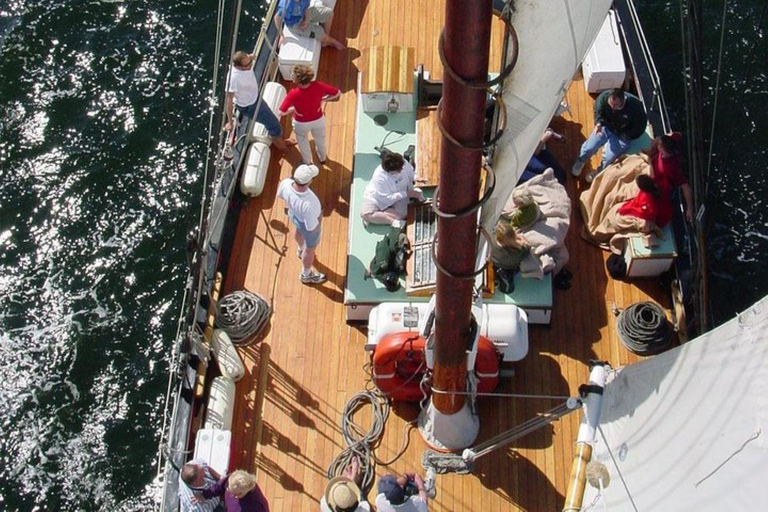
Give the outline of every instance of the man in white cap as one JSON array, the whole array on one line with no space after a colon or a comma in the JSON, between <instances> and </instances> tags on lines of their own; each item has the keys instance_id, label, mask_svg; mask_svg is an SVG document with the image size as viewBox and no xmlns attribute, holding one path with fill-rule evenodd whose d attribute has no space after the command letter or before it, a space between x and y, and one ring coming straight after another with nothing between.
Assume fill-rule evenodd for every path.
<instances>
[{"instance_id":1,"label":"man in white cap","mask_svg":"<svg viewBox=\"0 0 768 512\"><path fill-rule=\"evenodd\" d=\"M298 245L297 254L302 261L303 269L299 279L305 284L319 284L325 282L327 277L313 268L316 248L320 241L322 212L322 208L319 199L309 187L312 180L319 174L318 166L302 164L297 167L292 178L286 178L280 182L277 192L277 197L285 201L291 223L295 226L295 239Z\"/></svg>"},{"instance_id":2,"label":"man in white cap","mask_svg":"<svg viewBox=\"0 0 768 512\"><path fill-rule=\"evenodd\" d=\"M330 480L326 488L324 495L321 499L320 504L321 512L370 512L370 506L363 498L359 486L361 479L361 473L358 458L354 455L349 465L345 469L343 475L334 478Z\"/></svg>"}]
</instances>

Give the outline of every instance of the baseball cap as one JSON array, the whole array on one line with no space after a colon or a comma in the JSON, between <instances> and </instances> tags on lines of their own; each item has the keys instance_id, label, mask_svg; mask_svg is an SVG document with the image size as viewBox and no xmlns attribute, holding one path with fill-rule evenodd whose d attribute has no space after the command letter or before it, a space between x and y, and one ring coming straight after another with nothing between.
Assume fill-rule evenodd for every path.
<instances>
[{"instance_id":1,"label":"baseball cap","mask_svg":"<svg viewBox=\"0 0 768 512\"><path fill-rule=\"evenodd\" d=\"M319 174L319 170L317 166L313 165L302 164L298 166L295 170L293 175L293 179L297 184L302 185L306 185L311 182L313 178L314 178Z\"/></svg>"},{"instance_id":2,"label":"baseball cap","mask_svg":"<svg viewBox=\"0 0 768 512\"><path fill-rule=\"evenodd\" d=\"M343 476L339 476L330 480L325 491L325 499L331 510L347 510L357 506L362 499L361 491L357 485L351 480Z\"/></svg>"},{"instance_id":3,"label":"baseball cap","mask_svg":"<svg viewBox=\"0 0 768 512\"><path fill-rule=\"evenodd\" d=\"M393 475L386 475L379 480L378 488L378 492L384 495L388 502L392 505L398 505L404 503L406 498L405 491L397 482L397 478Z\"/></svg>"}]
</instances>

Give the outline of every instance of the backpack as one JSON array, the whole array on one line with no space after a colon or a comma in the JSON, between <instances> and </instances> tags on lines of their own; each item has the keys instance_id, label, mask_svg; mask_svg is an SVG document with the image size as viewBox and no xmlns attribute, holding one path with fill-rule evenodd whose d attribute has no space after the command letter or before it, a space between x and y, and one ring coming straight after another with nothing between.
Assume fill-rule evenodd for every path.
<instances>
[{"instance_id":1,"label":"backpack","mask_svg":"<svg viewBox=\"0 0 768 512\"><path fill-rule=\"evenodd\" d=\"M400 288L399 279L405 272L407 259L410 255L410 244L405 233L402 229L392 228L390 232L386 234L383 239L376 243L374 256L366 273L365 278L374 277L384 284L388 290L392 292L396 291Z\"/></svg>"}]
</instances>

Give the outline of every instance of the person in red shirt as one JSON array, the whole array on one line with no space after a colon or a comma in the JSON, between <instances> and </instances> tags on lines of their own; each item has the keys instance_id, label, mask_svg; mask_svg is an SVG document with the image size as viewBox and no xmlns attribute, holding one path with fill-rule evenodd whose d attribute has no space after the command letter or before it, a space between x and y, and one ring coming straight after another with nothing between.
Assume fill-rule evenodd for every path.
<instances>
[{"instance_id":1,"label":"person in red shirt","mask_svg":"<svg viewBox=\"0 0 768 512\"><path fill-rule=\"evenodd\" d=\"M619 208L618 212L620 215L633 216L656 223L658 211L658 205L660 197L660 191L653 178L645 174L637 176L635 181L640 190L636 197L626 202Z\"/></svg>"},{"instance_id":2,"label":"person in red shirt","mask_svg":"<svg viewBox=\"0 0 768 512\"><path fill-rule=\"evenodd\" d=\"M304 164L310 165L312 161L312 155L308 136L311 132L321 165L325 163L327 158L325 138L326 132L326 125L322 107L323 102L336 101L340 98L341 90L319 81L313 81L314 73L311 67L304 65L296 65L292 72L292 79L297 86L289 92L279 108L279 116L293 114L292 124L302 158Z\"/></svg>"},{"instance_id":3,"label":"person in red shirt","mask_svg":"<svg viewBox=\"0 0 768 512\"><path fill-rule=\"evenodd\" d=\"M693 222L693 201L691 189L687 179L682 170L682 158L679 150L682 143L682 136L678 131L670 134L658 137L654 140L649 154L653 170L653 178L660 192L656 224L661 228L667 225L673 217L672 193L676 187L680 187L685 201L685 217L688 222Z\"/></svg>"}]
</instances>

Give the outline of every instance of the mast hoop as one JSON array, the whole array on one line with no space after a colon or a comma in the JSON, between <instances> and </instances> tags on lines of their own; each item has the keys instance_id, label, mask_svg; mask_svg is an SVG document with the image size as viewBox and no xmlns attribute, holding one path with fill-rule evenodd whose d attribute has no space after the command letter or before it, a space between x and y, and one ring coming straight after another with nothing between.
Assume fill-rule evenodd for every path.
<instances>
[{"instance_id":1,"label":"mast hoop","mask_svg":"<svg viewBox=\"0 0 768 512\"><path fill-rule=\"evenodd\" d=\"M491 179L491 182L482 198L473 204L454 213L447 213L440 210L437 205L439 198L439 185L435 188L434 199L430 205L434 213L439 217L447 219L454 219L470 215L474 213L480 208L489 200L495 189L496 185L496 176L491 166L484 164L483 165Z\"/></svg>"},{"instance_id":2,"label":"mast hoop","mask_svg":"<svg viewBox=\"0 0 768 512\"><path fill-rule=\"evenodd\" d=\"M444 51L444 30L442 30L439 39L438 50L440 59L445 71L457 82L466 87L474 89L487 89L498 85L510 75L516 65L519 55L519 40L515 29L507 17L497 13L499 17L505 25L512 42L512 55L510 63L500 72L498 76L491 80L478 81L465 79L456 73L447 61Z\"/></svg>"},{"instance_id":3,"label":"mast hoop","mask_svg":"<svg viewBox=\"0 0 768 512\"><path fill-rule=\"evenodd\" d=\"M439 130L449 143L461 149L473 151L482 151L494 146L498 142L505 132L507 123L507 115L506 106L502 99L501 94L489 88L485 91L491 96L499 111L499 126L494 137L487 142L476 144L466 144L459 141L450 134L445 127L442 120L442 96L438 103L436 109L436 123Z\"/></svg>"},{"instance_id":4,"label":"mast hoop","mask_svg":"<svg viewBox=\"0 0 768 512\"><path fill-rule=\"evenodd\" d=\"M485 259L485 263L480 268L469 274L454 274L443 267L438 261L436 251L436 247L438 236L436 231L431 242L431 256L436 267L440 272L449 277L460 280L474 281L475 278L482 274L485 270L487 265L490 261L490 250ZM489 245L493 243L488 232L482 226L478 226L478 232L485 237Z\"/></svg>"}]
</instances>

